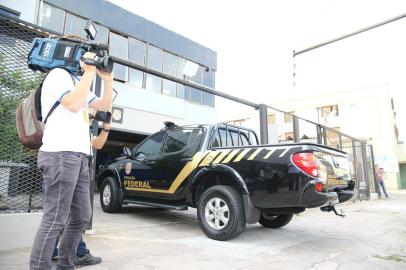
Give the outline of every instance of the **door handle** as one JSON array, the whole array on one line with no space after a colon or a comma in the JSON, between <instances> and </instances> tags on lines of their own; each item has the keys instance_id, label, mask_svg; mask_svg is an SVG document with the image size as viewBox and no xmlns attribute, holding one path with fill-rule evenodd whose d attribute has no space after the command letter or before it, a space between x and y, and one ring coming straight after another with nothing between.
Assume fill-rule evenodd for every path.
<instances>
[{"instance_id":1,"label":"door handle","mask_svg":"<svg viewBox=\"0 0 406 270\"><path fill-rule=\"evenodd\" d=\"M153 165L157 163L156 162L155 160L145 160L144 163L149 165Z\"/></svg>"}]
</instances>

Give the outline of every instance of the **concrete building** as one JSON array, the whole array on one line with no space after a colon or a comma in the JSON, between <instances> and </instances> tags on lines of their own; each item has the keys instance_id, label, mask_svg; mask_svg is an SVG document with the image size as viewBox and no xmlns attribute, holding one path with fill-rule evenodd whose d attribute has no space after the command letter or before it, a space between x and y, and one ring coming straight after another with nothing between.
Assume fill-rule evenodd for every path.
<instances>
[{"instance_id":1,"label":"concrete building","mask_svg":"<svg viewBox=\"0 0 406 270\"><path fill-rule=\"evenodd\" d=\"M156 75L160 73L215 89L215 74L217 67L217 53L187 38L132 13L107 1L101 0L80 1L76 0L65 1L61 0L30 0L22 1L0 0L0 16L19 19L22 23L3 30L0 34L7 38L0 39L1 53L6 55L21 37L17 33L29 32L30 28L25 23L39 26L58 34L85 36L84 28L87 20L92 20L96 25L97 32L96 41L110 45L109 54L117 59L142 66L157 73L155 75L116 63L114 67L115 82L113 86L117 93L113 103L112 120L112 129L105 147L97 153L97 166L102 165L121 152L123 146L133 147L148 135L157 131L164 127L164 121L172 121L179 125L203 123L212 123L216 121L215 96ZM10 196L10 184L13 177L20 183L20 171L14 168L19 164L30 167L26 164L36 164L33 160L18 163L7 161L9 168L0 168L0 199L4 198L4 203L0 201L0 227L9 229L1 232L0 249L32 245L34 232L42 214L5 214ZM25 50L11 56L19 61L9 68L10 72L17 66L22 70L26 70L26 58L28 51ZM18 192L27 187L26 193L15 195L22 199L25 195L24 204L31 205L31 194L27 185L22 188L21 183ZM94 90L96 94L101 94L103 88L100 79L95 79ZM40 189L35 189L35 200L41 201ZM41 178L31 172L24 177ZM11 155L14 149L7 149L11 154L9 160L19 159ZM5 138L1 138L2 145L7 145ZM3 186L8 190L2 197ZM26 45L31 40L24 40Z\"/></svg>"}]
</instances>

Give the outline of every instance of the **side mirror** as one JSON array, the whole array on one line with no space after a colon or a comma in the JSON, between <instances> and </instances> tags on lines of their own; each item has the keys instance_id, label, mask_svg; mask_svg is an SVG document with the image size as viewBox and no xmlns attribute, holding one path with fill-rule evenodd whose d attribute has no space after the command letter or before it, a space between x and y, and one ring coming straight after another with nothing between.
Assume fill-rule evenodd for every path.
<instances>
[{"instance_id":1,"label":"side mirror","mask_svg":"<svg viewBox=\"0 0 406 270\"><path fill-rule=\"evenodd\" d=\"M128 147L124 147L123 150L123 155L124 155L128 158L130 158L132 156L132 152L131 151Z\"/></svg>"}]
</instances>

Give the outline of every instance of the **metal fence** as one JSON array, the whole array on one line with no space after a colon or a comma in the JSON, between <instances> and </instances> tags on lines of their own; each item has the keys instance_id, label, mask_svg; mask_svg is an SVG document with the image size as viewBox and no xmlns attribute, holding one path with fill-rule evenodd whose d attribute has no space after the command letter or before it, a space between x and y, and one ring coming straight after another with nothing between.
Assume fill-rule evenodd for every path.
<instances>
[{"instance_id":1,"label":"metal fence","mask_svg":"<svg viewBox=\"0 0 406 270\"><path fill-rule=\"evenodd\" d=\"M42 176L36 165L36 158L37 152L26 149L19 143L15 126L15 110L19 101L38 85L43 75L39 73L34 73L27 67L26 58L33 38L47 36L51 31L11 18L0 16L0 213L13 213L39 211L42 207L43 192L42 185ZM365 184L365 195L369 197L369 191L374 190L373 179L370 168L374 162L371 156L372 150L368 151L365 143L349 136L329 128L269 107L252 103L203 86L195 85L182 80L185 85L192 85L198 89L256 108L261 107L282 115L283 124L274 123L269 119L262 119L270 114L264 113L260 120L267 129L269 143L306 142L320 143L326 145L345 150L352 160L354 178L359 179L356 184L361 190ZM177 82L180 80L134 64L117 59L115 61L143 71L158 75Z\"/></svg>"},{"instance_id":2,"label":"metal fence","mask_svg":"<svg viewBox=\"0 0 406 270\"><path fill-rule=\"evenodd\" d=\"M352 177L356 182L356 186L359 191L358 196L359 199L368 199L371 192L375 192L376 188L376 183L374 173L374 167L373 150L371 145L367 145L366 142L350 136L327 126L304 119L297 116L268 106L267 108L268 140L270 144L303 142L320 144L345 151L348 155L351 164Z\"/></svg>"},{"instance_id":3,"label":"metal fence","mask_svg":"<svg viewBox=\"0 0 406 270\"><path fill-rule=\"evenodd\" d=\"M0 213L13 213L37 211L42 208L42 177L40 172L36 166L36 152L25 148L19 143L15 123L15 111L18 104L23 97L26 97L31 90L38 86L43 75L35 73L27 68L26 58L31 42L35 36L43 36L45 33L34 30L8 19L0 17Z\"/></svg>"}]
</instances>

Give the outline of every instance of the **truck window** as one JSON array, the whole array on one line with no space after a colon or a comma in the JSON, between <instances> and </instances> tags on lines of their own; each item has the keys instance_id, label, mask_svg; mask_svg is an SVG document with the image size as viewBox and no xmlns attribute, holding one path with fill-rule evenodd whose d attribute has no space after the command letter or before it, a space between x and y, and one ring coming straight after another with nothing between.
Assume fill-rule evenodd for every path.
<instances>
[{"instance_id":1,"label":"truck window","mask_svg":"<svg viewBox=\"0 0 406 270\"><path fill-rule=\"evenodd\" d=\"M230 133L227 134L225 129L218 129L220 135L220 139L221 147L232 146L231 137Z\"/></svg>"},{"instance_id":2,"label":"truck window","mask_svg":"<svg viewBox=\"0 0 406 270\"><path fill-rule=\"evenodd\" d=\"M220 139L219 134L217 129L216 129L213 135L214 136L212 141L212 145L210 146L215 147L220 147Z\"/></svg>"},{"instance_id":3,"label":"truck window","mask_svg":"<svg viewBox=\"0 0 406 270\"><path fill-rule=\"evenodd\" d=\"M180 151L184 149L185 149L188 144L189 140L192 130L176 130L174 131L170 131L168 134L166 142L163 151L165 153L170 153Z\"/></svg>"},{"instance_id":4,"label":"truck window","mask_svg":"<svg viewBox=\"0 0 406 270\"><path fill-rule=\"evenodd\" d=\"M136 151L136 155L146 155L144 156L153 155L157 155L160 153L162 145L163 140L166 134L167 133L161 132L152 136L145 141Z\"/></svg>"},{"instance_id":5,"label":"truck window","mask_svg":"<svg viewBox=\"0 0 406 270\"><path fill-rule=\"evenodd\" d=\"M198 151L204 137L204 130L199 128L195 128L192 132L190 138L188 146L188 151L192 154L196 153Z\"/></svg>"}]
</instances>

